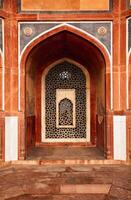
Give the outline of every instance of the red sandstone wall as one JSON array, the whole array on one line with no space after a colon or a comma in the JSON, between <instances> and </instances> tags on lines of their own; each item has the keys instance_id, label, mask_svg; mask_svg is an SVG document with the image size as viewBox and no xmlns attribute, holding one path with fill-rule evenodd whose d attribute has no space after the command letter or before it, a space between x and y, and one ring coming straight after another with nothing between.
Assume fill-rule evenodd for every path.
<instances>
[{"instance_id":1,"label":"red sandstone wall","mask_svg":"<svg viewBox=\"0 0 131 200\"><path fill-rule=\"evenodd\" d=\"M108 156L108 158L112 158L113 150L113 143L112 118L113 114L122 114L126 115L128 120L128 125L130 122L130 112L127 112L126 107L126 53L124 53L124 49L126 49L126 18L131 16L131 10L127 9L126 2L127 1L113 0L113 8L112 12L104 13L91 13L71 14L53 14L43 13L39 14L35 13L28 14L18 13L17 4L17 0L5 0L3 9L0 12L0 17L4 18L5 28L5 108L4 112L0 111L1 120L0 125L0 146L1 156L3 159L4 153L4 117L10 115L15 115L19 116L19 158L23 159L25 155L25 105L25 101L24 96L21 96L21 109L22 110L18 111L18 21L53 20L51 21L64 20L78 20L82 21L87 20L109 20L113 21L113 92L114 96L113 101L113 110L110 109L110 103L109 98L107 98L106 107L106 136L105 149L104 147L105 152ZM109 81L110 71L109 68L106 72L106 97L110 96L109 92L110 90L110 83ZM22 70L21 73L22 80L21 85L21 90L24 91L24 76L25 78L24 70ZM129 105L131 108L131 96L130 79L131 75L129 75ZM130 140L130 128L127 128L127 133L128 143ZM0 82L0 98L2 94L2 87ZM129 157L130 146L129 142L127 150ZM0 64L0 80L2 79L1 76L1 61ZM1 107L1 99L0 101L0 109Z\"/></svg>"},{"instance_id":2,"label":"red sandstone wall","mask_svg":"<svg viewBox=\"0 0 131 200\"><path fill-rule=\"evenodd\" d=\"M40 0L36 2L37 1L31 0L22 0L22 9L23 11L36 10L54 10L109 10L109 0L100 0L102 1L95 0L89 1L91 0L59 0L59 4L57 1L51 0Z\"/></svg>"},{"instance_id":3,"label":"red sandstone wall","mask_svg":"<svg viewBox=\"0 0 131 200\"><path fill-rule=\"evenodd\" d=\"M129 110L131 110L131 55L130 53L129 62Z\"/></svg>"}]
</instances>

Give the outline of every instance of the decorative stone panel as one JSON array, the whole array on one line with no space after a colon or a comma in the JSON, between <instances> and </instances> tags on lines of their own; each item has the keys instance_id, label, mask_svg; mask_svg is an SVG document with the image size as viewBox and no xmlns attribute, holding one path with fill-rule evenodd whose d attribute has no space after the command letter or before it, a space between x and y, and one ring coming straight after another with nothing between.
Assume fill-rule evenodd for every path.
<instances>
[{"instance_id":1,"label":"decorative stone panel","mask_svg":"<svg viewBox=\"0 0 131 200\"><path fill-rule=\"evenodd\" d=\"M104 44L104 45L108 50L111 55L111 23L109 22L103 23L105 22L91 22L89 23L69 23L73 26L90 34L99 40L100 42ZM100 30L100 29L105 29L105 33L103 35L104 30L103 32L101 31Z\"/></svg>"},{"instance_id":2,"label":"decorative stone panel","mask_svg":"<svg viewBox=\"0 0 131 200\"><path fill-rule=\"evenodd\" d=\"M100 22L96 21L91 22L64 22L63 23L59 22L20 22L19 25L20 32L19 35L20 39L19 56L27 45L28 46L29 43L40 36L49 31L58 27L59 26L65 25L73 27L79 30L91 35L101 42L105 47L110 54L111 54L112 48L111 50L112 42L112 27L111 22L99 21Z\"/></svg>"},{"instance_id":3,"label":"decorative stone panel","mask_svg":"<svg viewBox=\"0 0 131 200\"><path fill-rule=\"evenodd\" d=\"M126 116L122 116L114 115L113 118L113 133L114 149L114 160L126 160Z\"/></svg>"},{"instance_id":4,"label":"decorative stone panel","mask_svg":"<svg viewBox=\"0 0 131 200\"><path fill-rule=\"evenodd\" d=\"M25 47L27 45L35 38L39 36L41 34L47 31L48 31L54 27L60 24L58 23L47 23L41 22L43 23L37 22L39 23L35 22L31 23L32 22L27 23L23 22L25 23L20 23L20 45L19 43L20 47L20 54ZM27 29L29 33L29 29L31 33L32 32L33 33L29 35L28 33L27 35Z\"/></svg>"},{"instance_id":5,"label":"decorative stone panel","mask_svg":"<svg viewBox=\"0 0 131 200\"><path fill-rule=\"evenodd\" d=\"M9 117L5 117L5 161L19 160L18 159L18 117L16 116L7 116ZM14 131L11 131L12 130Z\"/></svg>"},{"instance_id":6,"label":"decorative stone panel","mask_svg":"<svg viewBox=\"0 0 131 200\"><path fill-rule=\"evenodd\" d=\"M86 138L86 78L82 71L77 67L74 65L67 62L63 62L63 63L57 65L50 70L47 75L45 85L46 83L45 94L46 111L45 113L46 133L46 138L54 139L67 138L82 138L80 139ZM59 115L61 114L56 112L56 89L58 92L58 89L62 89L64 90L68 89L72 90L71 89L75 90L75 104L76 116L75 114L76 126L74 127L68 126L64 126L64 124L61 128L60 126L56 126L56 122L57 116L55 115ZM68 71L71 75L70 79L62 79L60 75L64 71ZM69 100L73 102L72 103L73 105L74 98L73 96L71 100L71 93L74 94L73 90L72 93L70 90L68 97L69 95Z\"/></svg>"},{"instance_id":7,"label":"decorative stone panel","mask_svg":"<svg viewBox=\"0 0 131 200\"><path fill-rule=\"evenodd\" d=\"M75 101L76 97L75 93L75 89L56 89L56 114L57 112L56 119L56 127L59 128L75 128L76 124L75 123L76 114ZM65 80L63 79L62 79L63 81Z\"/></svg>"},{"instance_id":8,"label":"decorative stone panel","mask_svg":"<svg viewBox=\"0 0 131 200\"><path fill-rule=\"evenodd\" d=\"M37 1L31 0L20 0L18 1L19 5L19 12L52 12L61 12L65 13L70 12L97 12L99 11L104 12L102 11L106 12L110 11L112 8L112 0L101 0L101 2L100 2L97 0L91 0L93 1L87 0L59 0L59 4L57 1L51 0L41 0Z\"/></svg>"}]
</instances>

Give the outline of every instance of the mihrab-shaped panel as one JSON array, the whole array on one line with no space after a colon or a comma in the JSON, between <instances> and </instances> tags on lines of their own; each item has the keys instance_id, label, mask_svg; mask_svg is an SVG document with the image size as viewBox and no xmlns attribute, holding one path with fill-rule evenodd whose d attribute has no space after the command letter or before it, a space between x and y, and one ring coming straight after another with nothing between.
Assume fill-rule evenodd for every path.
<instances>
[{"instance_id":1,"label":"mihrab-shaped panel","mask_svg":"<svg viewBox=\"0 0 131 200\"><path fill-rule=\"evenodd\" d=\"M58 64L51 69L49 71L47 75L46 74L45 85L45 123L46 127L45 134L45 139L86 139L86 134L90 134L87 132L86 125L87 127L86 120L86 100L87 102L86 95L86 78L84 74L81 69L74 65L66 61L59 64ZM71 75L72 76L68 79L62 79L60 74L64 71L68 71ZM68 107L66 104L66 109L63 103L70 104ZM64 114L64 122L63 119L63 112ZM62 101L60 100L64 100L64 102Z\"/></svg>"},{"instance_id":2,"label":"mihrab-shaped panel","mask_svg":"<svg viewBox=\"0 0 131 200\"><path fill-rule=\"evenodd\" d=\"M75 98L76 100L75 93L75 89L56 89L56 127L59 128L75 128L76 124L76 113ZM61 80L63 80L63 81L67 78ZM68 80L70 81L69 78Z\"/></svg>"}]
</instances>

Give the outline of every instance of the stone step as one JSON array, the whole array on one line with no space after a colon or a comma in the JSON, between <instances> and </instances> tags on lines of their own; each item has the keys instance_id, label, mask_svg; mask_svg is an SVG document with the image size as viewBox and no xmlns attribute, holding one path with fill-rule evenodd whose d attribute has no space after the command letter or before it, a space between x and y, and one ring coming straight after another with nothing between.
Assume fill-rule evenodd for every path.
<instances>
[{"instance_id":1,"label":"stone step","mask_svg":"<svg viewBox=\"0 0 131 200\"><path fill-rule=\"evenodd\" d=\"M94 195L90 194L74 194L76 195L72 194L74 195L23 195L11 198L8 198L8 200L105 200L106 196L105 194L94 194L96 195L92 194Z\"/></svg>"},{"instance_id":2,"label":"stone step","mask_svg":"<svg viewBox=\"0 0 131 200\"><path fill-rule=\"evenodd\" d=\"M81 160L75 159L71 159L69 160L22 160L16 161L6 162L8 163L16 165L22 164L23 165L104 165L102 164L107 165L114 165L127 164L126 161L114 160Z\"/></svg>"},{"instance_id":3,"label":"stone step","mask_svg":"<svg viewBox=\"0 0 131 200\"><path fill-rule=\"evenodd\" d=\"M3 192L1 192L1 200L4 199L9 199L10 197L15 198L19 196L23 196L27 194L32 195L52 195L50 194L57 195L71 195L96 194L103 194L105 195L109 193L111 186L111 184L66 184L60 185L52 184L48 184L40 182L39 184L37 181L37 183L25 185L22 186L22 188L18 188L17 186L12 186L12 188L8 188L7 191L7 193Z\"/></svg>"},{"instance_id":4,"label":"stone step","mask_svg":"<svg viewBox=\"0 0 131 200\"><path fill-rule=\"evenodd\" d=\"M80 185L76 184L75 185L73 184L63 184L65 185L60 185L60 194L108 194L109 190L110 190L111 184L78 184Z\"/></svg>"},{"instance_id":5,"label":"stone step","mask_svg":"<svg viewBox=\"0 0 131 200\"><path fill-rule=\"evenodd\" d=\"M74 142L76 143L72 142L57 142L53 143L45 142L43 143L36 143L36 147L60 147L58 148L63 147L61 148L66 147L72 147L70 148L77 147L96 147L96 145L91 144L93 143L87 142Z\"/></svg>"},{"instance_id":6,"label":"stone step","mask_svg":"<svg viewBox=\"0 0 131 200\"><path fill-rule=\"evenodd\" d=\"M25 160L11 161L5 162L1 161L0 164L0 168L9 167L7 166L16 165L28 165L26 166L33 165L40 166L44 165L46 166L50 165L48 166L56 165L60 166L61 165L69 166L70 165L82 165L86 166L91 165L120 165L122 164L127 165L131 165L131 163L127 163L126 161L114 160L78 160L74 159L76 160Z\"/></svg>"}]
</instances>

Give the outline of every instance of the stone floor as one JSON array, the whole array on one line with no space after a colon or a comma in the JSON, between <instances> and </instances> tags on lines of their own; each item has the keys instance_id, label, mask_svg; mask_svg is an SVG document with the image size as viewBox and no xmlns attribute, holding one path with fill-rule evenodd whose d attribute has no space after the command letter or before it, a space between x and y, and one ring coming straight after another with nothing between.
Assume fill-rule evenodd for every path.
<instances>
[{"instance_id":1,"label":"stone floor","mask_svg":"<svg viewBox=\"0 0 131 200\"><path fill-rule=\"evenodd\" d=\"M123 165L72 165L68 166L64 165L49 165L45 166L35 165L12 165L0 169L0 200L54 200L131 200L131 166Z\"/></svg>"},{"instance_id":2,"label":"stone floor","mask_svg":"<svg viewBox=\"0 0 131 200\"><path fill-rule=\"evenodd\" d=\"M69 160L77 159L86 160L84 159L93 160L103 160L104 158L104 157L101 151L98 149L94 147L72 147L68 146L60 147L54 147L46 146L44 147L39 147L31 148L33 149L29 152L28 157L27 159L30 160L64 160L68 159Z\"/></svg>"}]
</instances>

